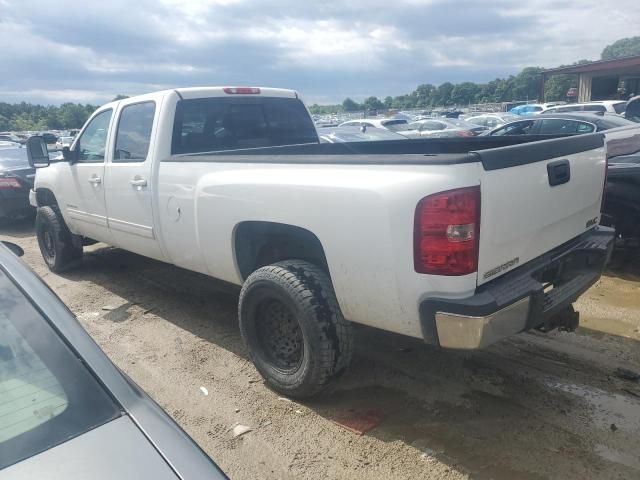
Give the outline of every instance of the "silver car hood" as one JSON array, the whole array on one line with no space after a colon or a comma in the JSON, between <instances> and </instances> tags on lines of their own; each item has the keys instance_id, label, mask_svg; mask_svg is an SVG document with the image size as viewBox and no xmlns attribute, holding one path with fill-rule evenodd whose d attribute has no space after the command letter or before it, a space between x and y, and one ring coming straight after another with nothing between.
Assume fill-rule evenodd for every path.
<instances>
[{"instance_id":1,"label":"silver car hood","mask_svg":"<svg viewBox=\"0 0 640 480\"><path fill-rule=\"evenodd\" d=\"M37 479L58 480L114 480L142 480L146 479L163 480L176 480L178 477L127 415L123 416L104 425L46 451L0 471L0 480L30 480Z\"/></svg>"}]
</instances>

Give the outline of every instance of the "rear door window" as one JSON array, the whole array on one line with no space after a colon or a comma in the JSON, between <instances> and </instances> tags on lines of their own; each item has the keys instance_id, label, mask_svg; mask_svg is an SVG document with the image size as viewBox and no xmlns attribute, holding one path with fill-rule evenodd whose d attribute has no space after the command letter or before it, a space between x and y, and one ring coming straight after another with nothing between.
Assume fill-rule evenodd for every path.
<instances>
[{"instance_id":1,"label":"rear door window","mask_svg":"<svg viewBox=\"0 0 640 480\"><path fill-rule=\"evenodd\" d=\"M172 154L198 153L274 146L319 143L315 127L302 102L294 98L254 97L246 98L212 97L214 98L191 99L179 101L176 110L172 143Z\"/></svg>"},{"instance_id":2,"label":"rear door window","mask_svg":"<svg viewBox=\"0 0 640 480\"><path fill-rule=\"evenodd\" d=\"M533 120L524 121L516 122L509 124L493 132L491 135L495 136L514 135L521 135L532 134L534 122Z\"/></svg>"},{"instance_id":3,"label":"rear door window","mask_svg":"<svg viewBox=\"0 0 640 480\"><path fill-rule=\"evenodd\" d=\"M145 102L126 106L122 110L118 123L114 156L113 162L144 162L146 159L151 139L151 134L155 112L155 102Z\"/></svg>"},{"instance_id":4,"label":"rear door window","mask_svg":"<svg viewBox=\"0 0 640 480\"><path fill-rule=\"evenodd\" d=\"M539 134L567 134L588 133L594 130L593 126L592 126L587 123L563 119L545 119L540 121L540 125Z\"/></svg>"},{"instance_id":5,"label":"rear door window","mask_svg":"<svg viewBox=\"0 0 640 480\"><path fill-rule=\"evenodd\" d=\"M55 446L120 416L120 408L103 389L78 357L68 347L39 312L4 273L0 270L0 381L0 470Z\"/></svg>"},{"instance_id":6,"label":"rear door window","mask_svg":"<svg viewBox=\"0 0 640 480\"><path fill-rule=\"evenodd\" d=\"M387 129L393 131L401 131L406 130L408 126L408 122L406 120L400 119L398 120L392 120L383 122L383 126Z\"/></svg>"}]
</instances>

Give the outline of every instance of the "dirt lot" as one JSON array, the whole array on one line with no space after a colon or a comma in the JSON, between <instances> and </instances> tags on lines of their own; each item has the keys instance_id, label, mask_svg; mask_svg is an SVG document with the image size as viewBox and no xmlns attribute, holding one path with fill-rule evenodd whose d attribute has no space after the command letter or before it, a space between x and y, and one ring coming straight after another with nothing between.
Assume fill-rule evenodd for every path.
<instances>
[{"instance_id":1,"label":"dirt lot","mask_svg":"<svg viewBox=\"0 0 640 480\"><path fill-rule=\"evenodd\" d=\"M29 221L0 228L0 238L20 244L26 251L24 259L55 290L114 362L152 395L233 479L310 478L388 479L393 478L450 479L585 479L640 478L640 383L619 378L615 373L617 367L640 371L640 262L638 255L618 253L611 271L578 302L583 327L575 334L523 334L480 352L465 354L432 350L418 341L366 328L357 328L357 352L351 369L331 391L313 401L292 403L266 388L247 357L236 323L237 292L211 279L102 245L87 248L84 267L59 277L45 269ZM381 424L361 437L335 424L332 420L372 409L382 417ZM229 429L238 422L254 430L234 439Z\"/></svg>"}]
</instances>

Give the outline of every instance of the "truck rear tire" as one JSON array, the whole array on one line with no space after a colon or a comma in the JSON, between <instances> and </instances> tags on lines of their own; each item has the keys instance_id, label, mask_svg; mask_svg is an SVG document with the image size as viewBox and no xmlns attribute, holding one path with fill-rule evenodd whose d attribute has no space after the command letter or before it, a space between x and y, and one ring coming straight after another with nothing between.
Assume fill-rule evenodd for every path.
<instances>
[{"instance_id":1,"label":"truck rear tire","mask_svg":"<svg viewBox=\"0 0 640 480\"><path fill-rule=\"evenodd\" d=\"M345 371L350 362L353 350L353 340L351 324L344 319L338 305L330 279L321 269L311 263L299 260L289 260L266 266L255 271L247 278L241 290L239 304L239 319L241 334L254 364L269 386L279 393L292 397L300 398L309 397L321 391L334 379Z\"/></svg>"},{"instance_id":2,"label":"truck rear tire","mask_svg":"<svg viewBox=\"0 0 640 480\"><path fill-rule=\"evenodd\" d=\"M57 207L53 206L38 207L35 224L38 242L42 256L50 270L55 273L60 273L79 263L82 257L83 251L82 246L74 243L72 234L69 230Z\"/></svg>"}]
</instances>

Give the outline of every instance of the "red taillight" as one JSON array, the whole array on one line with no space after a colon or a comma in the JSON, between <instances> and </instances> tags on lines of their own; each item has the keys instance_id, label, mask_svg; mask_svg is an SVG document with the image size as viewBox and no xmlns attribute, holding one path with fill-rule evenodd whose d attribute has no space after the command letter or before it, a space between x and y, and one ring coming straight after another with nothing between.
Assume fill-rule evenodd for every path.
<instances>
[{"instance_id":1,"label":"red taillight","mask_svg":"<svg viewBox=\"0 0 640 480\"><path fill-rule=\"evenodd\" d=\"M260 88L252 87L224 87L223 91L228 94L260 94Z\"/></svg>"},{"instance_id":2,"label":"red taillight","mask_svg":"<svg viewBox=\"0 0 640 480\"><path fill-rule=\"evenodd\" d=\"M21 188L21 185L17 179L12 177L0 177L0 189L10 189Z\"/></svg>"},{"instance_id":3,"label":"red taillight","mask_svg":"<svg viewBox=\"0 0 640 480\"><path fill-rule=\"evenodd\" d=\"M418 203L415 214L414 233L414 267L416 272L421 273L452 276L469 274L477 271L480 224L480 186L475 186L438 193L424 198Z\"/></svg>"}]
</instances>

